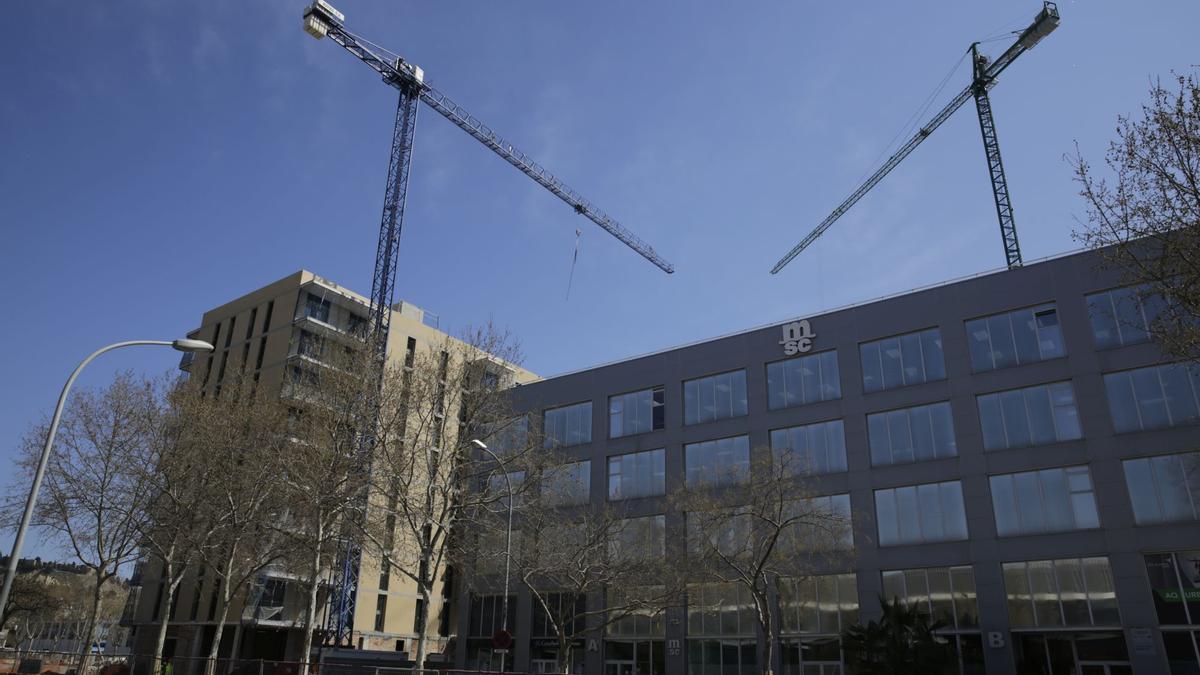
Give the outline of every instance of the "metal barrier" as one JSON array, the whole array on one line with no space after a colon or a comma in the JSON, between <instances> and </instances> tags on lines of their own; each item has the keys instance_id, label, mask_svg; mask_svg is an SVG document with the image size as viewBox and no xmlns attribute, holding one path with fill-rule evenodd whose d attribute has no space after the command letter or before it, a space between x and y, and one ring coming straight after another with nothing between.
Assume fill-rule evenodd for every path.
<instances>
[{"instance_id":1,"label":"metal barrier","mask_svg":"<svg viewBox=\"0 0 1200 675\"><path fill-rule=\"evenodd\" d=\"M0 675L76 675L79 653L31 651L0 651ZM329 663L322 666L316 663L310 665L310 675L527 675L516 671L472 670L445 668L414 669L364 664ZM215 661L213 675L303 675L301 662L260 659L240 659L220 658ZM153 659L151 655L130 654L124 655L92 654L91 663L85 675L153 675ZM164 658L159 675L205 675L208 659L203 657L179 657Z\"/></svg>"}]
</instances>

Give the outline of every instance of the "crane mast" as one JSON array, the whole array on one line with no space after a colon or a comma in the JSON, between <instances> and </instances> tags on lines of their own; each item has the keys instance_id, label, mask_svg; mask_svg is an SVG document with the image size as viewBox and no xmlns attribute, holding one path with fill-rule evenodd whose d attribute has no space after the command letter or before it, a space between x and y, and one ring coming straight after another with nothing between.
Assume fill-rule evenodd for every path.
<instances>
[{"instance_id":1,"label":"crane mast","mask_svg":"<svg viewBox=\"0 0 1200 675\"><path fill-rule=\"evenodd\" d=\"M344 29L344 15L324 0L314 0L304 13L304 30L316 39L328 37L380 75L383 81L399 93L372 284L369 344L375 361L377 380L373 385L381 387L391 309L394 303L397 262L410 172L413 143L419 105L422 101L567 204L667 274L674 273L674 267L648 244L445 95L426 84L422 69ZM347 644L350 640L356 603L362 546L349 531L340 543L337 561L333 567L326 639L336 645ZM359 421L359 452L365 464L369 459L379 412L377 397L364 419ZM366 497L359 495L359 509L366 509Z\"/></svg>"},{"instance_id":2,"label":"crane mast","mask_svg":"<svg viewBox=\"0 0 1200 675\"><path fill-rule=\"evenodd\" d=\"M1008 188L1001 160L988 91L994 85L998 76L1020 55L1032 48L1059 25L1060 17L1055 2L1044 2L1043 8L1034 20L1000 56L990 63L978 51L978 42L971 44L973 75L972 82L949 102L861 185L771 268L771 274L778 273L849 210L968 100L975 98L1005 251L1006 261L1010 268L1021 266L1021 258Z\"/></svg>"}]
</instances>

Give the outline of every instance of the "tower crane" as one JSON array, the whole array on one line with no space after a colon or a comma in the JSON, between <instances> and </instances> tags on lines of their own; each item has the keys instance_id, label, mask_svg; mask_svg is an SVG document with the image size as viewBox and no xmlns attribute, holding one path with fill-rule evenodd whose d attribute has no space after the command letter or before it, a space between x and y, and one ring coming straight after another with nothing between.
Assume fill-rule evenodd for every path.
<instances>
[{"instance_id":1,"label":"tower crane","mask_svg":"<svg viewBox=\"0 0 1200 675\"><path fill-rule=\"evenodd\" d=\"M422 101L584 216L666 273L671 274L675 269L648 244L449 98L426 83L422 68L345 29L345 16L325 0L314 0L303 14L304 30L316 39L328 37L360 60L381 76L384 83L396 89L399 94L371 291L371 315L367 326L381 375L395 284L400 236L403 222L418 106ZM348 643L353 620L358 586L361 545L351 537L344 537L333 573L327 638L336 645ZM362 420L364 444L369 449L376 419Z\"/></svg>"},{"instance_id":2,"label":"tower crane","mask_svg":"<svg viewBox=\"0 0 1200 675\"><path fill-rule=\"evenodd\" d=\"M970 46L973 74L972 82L944 107L798 244L779 260L771 270L771 274L777 274L801 252L820 236L874 187L934 131L971 98L975 100L1007 264L1010 269L1021 266L1022 261L1008 188L1003 167L988 91L996 84L996 78L1020 55L1031 49L1059 25L1060 16L1055 2L1044 2L1043 7L1031 24L1020 33L1015 42L992 62L980 53L978 41Z\"/></svg>"}]
</instances>

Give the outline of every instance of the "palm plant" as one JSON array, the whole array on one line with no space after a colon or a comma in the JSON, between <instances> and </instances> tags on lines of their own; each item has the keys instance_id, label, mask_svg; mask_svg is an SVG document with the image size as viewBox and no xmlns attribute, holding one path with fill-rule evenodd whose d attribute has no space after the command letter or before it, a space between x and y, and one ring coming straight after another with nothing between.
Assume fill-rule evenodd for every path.
<instances>
[{"instance_id":1,"label":"palm plant","mask_svg":"<svg viewBox=\"0 0 1200 675\"><path fill-rule=\"evenodd\" d=\"M881 620L849 626L843 632L842 639L848 665L857 673L864 675L925 675L952 672L956 660L953 647L935 632L945 627L943 622L932 620L931 616L894 598L889 602L880 596L882 615Z\"/></svg>"}]
</instances>

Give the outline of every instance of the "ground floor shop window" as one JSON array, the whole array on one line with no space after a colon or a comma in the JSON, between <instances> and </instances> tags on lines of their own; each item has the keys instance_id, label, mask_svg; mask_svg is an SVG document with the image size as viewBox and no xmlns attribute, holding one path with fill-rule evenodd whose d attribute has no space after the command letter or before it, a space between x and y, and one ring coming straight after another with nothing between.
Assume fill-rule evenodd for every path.
<instances>
[{"instance_id":1,"label":"ground floor shop window","mask_svg":"<svg viewBox=\"0 0 1200 675\"><path fill-rule=\"evenodd\" d=\"M784 638L781 643L782 675L842 675L843 671L841 646L839 637L835 635L829 636L814 636L802 638Z\"/></svg>"},{"instance_id":2,"label":"ground floor shop window","mask_svg":"<svg viewBox=\"0 0 1200 675\"><path fill-rule=\"evenodd\" d=\"M662 640L617 640L607 639L605 643L604 657L605 661L604 675L663 675L665 671L664 649Z\"/></svg>"},{"instance_id":3,"label":"ground floor shop window","mask_svg":"<svg viewBox=\"0 0 1200 675\"><path fill-rule=\"evenodd\" d=\"M1169 666L1171 675L1200 675L1200 631L1184 631L1163 630L1162 635L1165 651Z\"/></svg>"},{"instance_id":4,"label":"ground floor shop window","mask_svg":"<svg viewBox=\"0 0 1200 675\"><path fill-rule=\"evenodd\" d=\"M486 639L468 639L467 644L467 657L466 666L467 670L486 671L511 671L513 667L513 656L511 651L498 651L493 649L490 638Z\"/></svg>"},{"instance_id":5,"label":"ground floor shop window","mask_svg":"<svg viewBox=\"0 0 1200 675\"><path fill-rule=\"evenodd\" d=\"M1098 631L1083 633L1014 633L1014 644L1017 670L1020 675L1132 675L1123 632Z\"/></svg>"},{"instance_id":6,"label":"ground floor shop window","mask_svg":"<svg viewBox=\"0 0 1200 675\"><path fill-rule=\"evenodd\" d=\"M757 675L757 641L753 639L711 639L700 638L688 640L688 675Z\"/></svg>"},{"instance_id":7,"label":"ground floor shop window","mask_svg":"<svg viewBox=\"0 0 1200 675\"><path fill-rule=\"evenodd\" d=\"M530 644L530 673L561 673L558 664L559 645L557 639L533 639ZM584 641L580 638L569 642L569 665L568 672L574 675L582 675L585 671Z\"/></svg>"}]
</instances>

